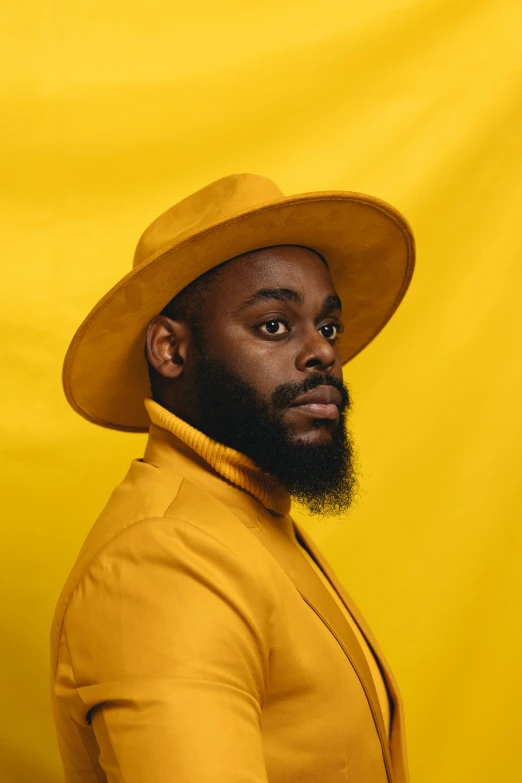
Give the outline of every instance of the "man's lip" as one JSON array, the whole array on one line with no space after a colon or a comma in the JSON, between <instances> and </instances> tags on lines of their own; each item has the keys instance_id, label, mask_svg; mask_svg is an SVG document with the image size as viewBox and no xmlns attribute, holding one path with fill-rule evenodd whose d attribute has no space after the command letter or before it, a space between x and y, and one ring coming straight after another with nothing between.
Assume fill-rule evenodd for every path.
<instances>
[{"instance_id":1,"label":"man's lip","mask_svg":"<svg viewBox=\"0 0 522 783\"><path fill-rule=\"evenodd\" d=\"M291 406L301 413L308 415L316 419L326 419L337 420L339 417L339 409L337 405L333 403L326 404L322 403L312 403L308 404L304 404Z\"/></svg>"},{"instance_id":2,"label":"man's lip","mask_svg":"<svg viewBox=\"0 0 522 783\"><path fill-rule=\"evenodd\" d=\"M341 394L338 389L330 385L323 385L297 398L291 403L291 407L303 405L311 405L313 404L326 405L335 404L338 408L341 404L342 400Z\"/></svg>"}]
</instances>

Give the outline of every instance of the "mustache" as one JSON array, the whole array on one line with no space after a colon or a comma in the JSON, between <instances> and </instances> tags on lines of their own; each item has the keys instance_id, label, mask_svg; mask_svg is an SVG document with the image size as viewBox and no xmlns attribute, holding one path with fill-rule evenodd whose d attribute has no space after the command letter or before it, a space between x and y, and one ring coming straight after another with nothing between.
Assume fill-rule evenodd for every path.
<instances>
[{"instance_id":1,"label":"mustache","mask_svg":"<svg viewBox=\"0 0 522 783\"><path fill-rule=\"evenodd\" d=\"M351 405L351 400L349 392L343 381L331 376L318 373L313 373L304 380L303 384L295 383L279 384L274 391L271 400L274 407L280 409L290 406L296 398L320 386L326 385L334 386L340 393L342 399L340 409L341 413L350 409Z\"/></svg>"}]
</instances>

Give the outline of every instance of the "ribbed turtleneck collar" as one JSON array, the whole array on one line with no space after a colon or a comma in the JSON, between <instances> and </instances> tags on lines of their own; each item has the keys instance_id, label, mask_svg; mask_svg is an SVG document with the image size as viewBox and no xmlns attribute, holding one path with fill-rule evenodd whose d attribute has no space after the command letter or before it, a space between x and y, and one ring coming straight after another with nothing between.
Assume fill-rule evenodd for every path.
<instances>
[{"instance_id":1,"label":"ribbed turtleneck collar","mask_svg":"<svg viewBox=\"0 0 522 783\"><path fill-rule=\"evenodd\" d=\"M175 415L150 397L144 399L145 407L153 424L169 431L206 461L215 471L228 481L253 495L268 509L282 515L288 514L291 506L291 499L289 495L273 477L259 469L249 457L231 448L217 442Z\"/></svg>"}]
</instances>

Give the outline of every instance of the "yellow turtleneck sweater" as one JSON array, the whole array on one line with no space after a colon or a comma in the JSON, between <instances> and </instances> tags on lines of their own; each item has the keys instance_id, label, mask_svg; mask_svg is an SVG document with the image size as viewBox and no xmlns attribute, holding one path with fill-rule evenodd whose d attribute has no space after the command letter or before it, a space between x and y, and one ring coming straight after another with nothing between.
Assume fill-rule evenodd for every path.
<instances>
[{"instance_id":1,"label":"yellow turtleneck sweater","mask_svg":"<svg viewBox=\"0 0 522 783\"><path fill-rule=\"evenodd\" d=\"M283 516L282 527L308 561L336 602L360 644L368 663L377 693L388 737L390 732L390 704L384 681L375 659L358 626L339 596L323 572L309 553L299 542L288 514L291 506L291 500L288 494L274 478L261 471L251 459L237 451L214 441L169 411L151 398L147 396L144 403L152 423L169 431L191 448L225 479L253 495L265 506Z\"/></svg>"}]
</instances>

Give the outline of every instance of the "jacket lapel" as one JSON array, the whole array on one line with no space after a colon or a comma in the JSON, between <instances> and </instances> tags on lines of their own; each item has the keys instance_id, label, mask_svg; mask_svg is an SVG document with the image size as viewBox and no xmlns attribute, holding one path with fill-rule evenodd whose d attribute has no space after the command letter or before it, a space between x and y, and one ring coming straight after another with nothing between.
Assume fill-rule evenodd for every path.
<instances>
[{"instance_id":1,"label":"jacket lapel","mask_svg":"<svg viewBox=\"0 0 522 783\"><path fill-rule=\"evenodd\" d=\"M262 524L259 539L273 556L289 577L303 598L328 628L340 644L357 674L366 695L381 742L382 750L389 781L394 781L388 740L373 679L364 654L354 634L338 606L317 575L291 539L274 525ZM300 537L313 556L326 573L325 569L308 537L293 522L296 536ZM338 589L337 583L332 584Z\"/></svg>"},{"instance_id":2,"label":"jacket lapel","mask_svg":"<svg viewBox=\"0 0 522 783\"><path fill-rule=\"evenodd\" d=\"M389 743L389 747L396 783L409 783L409 779L407 767L403 707L398 688L391 671L372 633L357 607L335 575L328 563L308 534L293 521L296 536L308 550L323 571L354 619L373 653L381 670L390 699L391 705L391 727ZM375 689L373 689L376 703L378 709L378 703ZM373 685L373 680L368 669L368 676Z\"/></svg>"}]
</instances>

